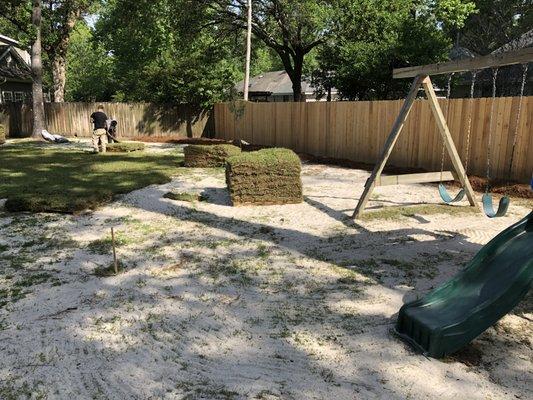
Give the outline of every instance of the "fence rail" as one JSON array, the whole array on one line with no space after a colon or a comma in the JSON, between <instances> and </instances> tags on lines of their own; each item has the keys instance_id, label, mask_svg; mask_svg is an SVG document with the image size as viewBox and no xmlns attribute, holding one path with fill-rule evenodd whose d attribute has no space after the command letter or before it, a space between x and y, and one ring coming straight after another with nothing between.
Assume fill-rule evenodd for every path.
<instances>
[{"instance_id":1,"label":"fence rail","mask_svg":"<svg viewBox=\"0 0 533 400\"><path fill-rule=\"evenodd\" d=\"M259 145L287 147L297 151L325 157L344 159L375 164L402 104L402 100L394 101L310 103L224 103L215 105L215 137L229 140L240 139ZM508 179L509 164L512 157L511 180L529 183L533 169L533 97L524 97L519 120L517 118L520 101L519 97L503 97L496 99L493 107L491 98L465 99L453 99L449 101L447 119L454 140L464 164L469 153L469 174L484 176L486 172L490 128L492 115L492 135L490 157L492 178ZM428 101L420 99L416 101L389 161L390 165L438 171L441 166L442 143ZM470 117L471 121L470 141L467 134ZM445 169L452 166L448 158L445 162ZM446 100L442 100L441 106L446 110ZM515 131L517 135L517 141L513 147Z\"/></svg>"},{"instance_id":2,"label":"fence rail","mask_svg":"<svg viewBox=\"0 0 533 400\"><path fill-rule=\"evenodd\" d=\"M129 104L123 103L103 103L107 116L118 119L118 133L119 137L135 138L148 136L153 137L176 138L208 136L214 134L214 126L212 110L204 110L188 105L162 106L140 103ZM67 136L90 137L92 132L90 121L90 116L97 108L98 104L92 103L45 103L45 112L47 127L50 132L62 134ZM26 137L31 135L32 126L31 119L31 106L18 104L0 105L0 111L3 111L9 115L9 137Z\"/></svg>"}]
</instances>

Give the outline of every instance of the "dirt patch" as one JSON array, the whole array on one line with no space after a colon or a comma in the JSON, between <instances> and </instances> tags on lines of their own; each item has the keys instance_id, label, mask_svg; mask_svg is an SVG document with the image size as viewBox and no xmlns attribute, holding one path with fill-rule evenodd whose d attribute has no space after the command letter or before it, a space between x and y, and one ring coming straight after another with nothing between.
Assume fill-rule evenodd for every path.
<instances>
[{"instance_id":1,"label":"dirt patch","mask_svg":"<svg viewBox=\"0 0 533 400\"><path fill-rule=\"evenodd\" d=\"M501 180L492 180L490 183L490 192L492 193L506 195L511 197L515 197L529 199L533 199L533 191L528 184L511 183L505 182ZM470 183L475 191L480 192L485 192L487 188L487 179L482 177L474 176L469 176ZM459 187L461 185L457 182L455 182L454 185Z\"/></svg>"}]
</instances>

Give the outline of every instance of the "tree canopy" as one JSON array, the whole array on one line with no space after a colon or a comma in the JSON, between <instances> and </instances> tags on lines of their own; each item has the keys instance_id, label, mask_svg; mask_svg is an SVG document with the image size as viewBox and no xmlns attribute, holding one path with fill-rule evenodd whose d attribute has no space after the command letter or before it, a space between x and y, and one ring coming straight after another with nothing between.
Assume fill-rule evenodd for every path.
<instances>
[{"instance_id":1,"label":"tree canopy","mask_svg":"<svg viewBox=\"0 0 533 400\"><path fill-rule=\"evenodd\" d=\"M60 100L64 91L66 100L87 101L91 100L142 101L162 103L192 103L204 106L233 98L236 94L235 83L243 78L247 0L43 0L43 38L45 82ZM452 46L459 44L479 54L486 54L530 29L533 16L530 0L253 0L253 36L252 75L283 68L291 78L295 101L300 99L303 79L309 78L325 93L334 85L345 99L378 99L403 97L409 82L392 80L392 68L445 61ZM30 45L33 32L31 22L31 0L5 0L0 5L0 28ZM82 18L90 14L94 23L89 24Z\"/></svg>"}]
</instances>

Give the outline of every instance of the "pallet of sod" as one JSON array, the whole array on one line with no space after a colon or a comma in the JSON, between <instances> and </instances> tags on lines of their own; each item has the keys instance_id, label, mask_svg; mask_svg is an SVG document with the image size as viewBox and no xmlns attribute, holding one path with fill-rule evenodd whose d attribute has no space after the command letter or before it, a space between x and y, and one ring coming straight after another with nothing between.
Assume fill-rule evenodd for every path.
<instances>
[{"instance_id":1,"label":"pallet of sod","mask_svg":"<svg viewBox=\"0 0 533 400\"><path fill-rule=\"evenodd\" d=\"M299 157L292 151L287 149L277 148L273 149L266 149L255 152L244 153L228 158L226 166L226 179L233 206L246 205L261 205L294 204L303 202L301 175L301 165Z\"/></svg>"},{"instance_id":2,"label":"pallet of sod","mask_svg":"<svg viewBox=\"0 0 533 400\"><path fill-rule=\"evenodd\" d=\"M1 144L5 143L7 134L6 129L7 131L7 116L4 114L0 113L0 144Z\"/></svg>"},{"instance_id":3,"label":"pallet of sod","mask_svg":"<svg viewBox=\"0 0 533 400\"><path fill-rule=\"evenodd\" d=\"M190 145L184 148L185 162L185 167L196 168L201 168L224 167L228 158L241 153L241 149L239 147L231 145L224 144L222 145Z\"/></svg>"},{"instance_id":4,"label":"pallet of sod","mask_svg":"<svg viewBox=\"0 0 533 400\"><path fill-rule=\"evenodd\" d=\"M5 125L1 124L0 125L0 144L4 144L6 140L6 130Z\"/></svg>"}]
</instances>

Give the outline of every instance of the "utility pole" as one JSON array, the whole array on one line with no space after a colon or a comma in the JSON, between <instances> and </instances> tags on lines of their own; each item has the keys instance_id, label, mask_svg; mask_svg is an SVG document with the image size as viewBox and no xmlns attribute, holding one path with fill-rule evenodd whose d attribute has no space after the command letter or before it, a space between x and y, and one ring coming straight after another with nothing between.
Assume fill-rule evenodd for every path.
<instances>
[{"instance_id":1,"label":"utility pole","mask_svg":"<svg viewBox=\"0 0 533 400\"><path fill-rule=\"evenodd\" d=\"M248 0L248 4L247 9L248 13L247 24L247 40L246 59L246 63L244 85L244 91L243 89L244 96L244 100L248 102L249 96L250 70L251 56L251 51L252 29L252 0Z\"/></svg>"}]
</instances>

